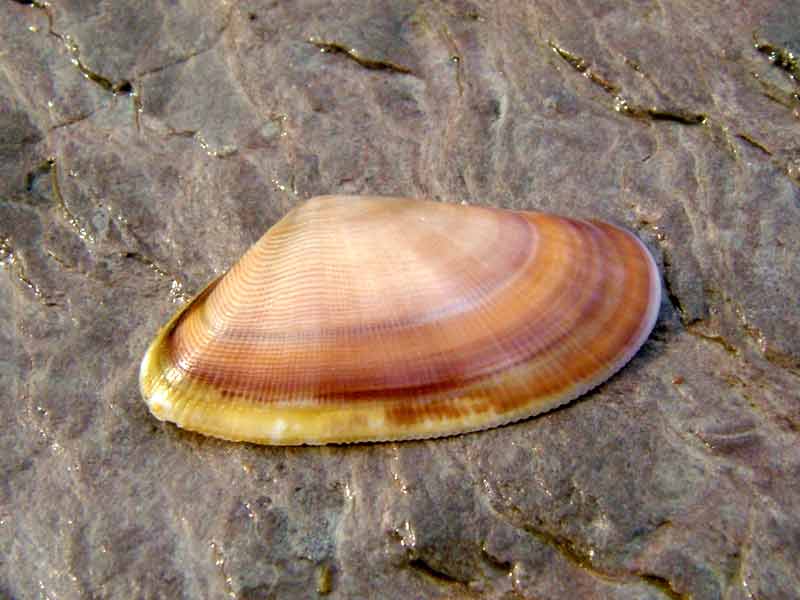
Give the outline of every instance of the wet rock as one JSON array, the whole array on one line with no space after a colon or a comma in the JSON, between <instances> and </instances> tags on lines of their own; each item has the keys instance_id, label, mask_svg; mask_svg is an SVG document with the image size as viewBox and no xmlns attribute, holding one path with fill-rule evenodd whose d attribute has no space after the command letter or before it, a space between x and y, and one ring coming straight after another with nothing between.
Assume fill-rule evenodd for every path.
<instances>
[{"instance_id":1,"label":"wet rock","mask_svg":"<svg viewBox=\"0 0 800 600\"><path fill-rule=\"evenodd\" d=\"M278 2L164 3L9 2L0 18L0 376L0 597L365 598L793 598L800 587L800 306L800 172L797 26L800 10L785 2L750 2L747 12L681 4L551 3ZM628 367L582 400L544 416L496 430L434 441L316 448L259 448L211 440L153 420L138 395L137 368L146 344L178 305L224 269L295 203L321 193L401 194L602 218L637 230L659 260L668 292L655 333Z\"/></svg>"}]
</instances>

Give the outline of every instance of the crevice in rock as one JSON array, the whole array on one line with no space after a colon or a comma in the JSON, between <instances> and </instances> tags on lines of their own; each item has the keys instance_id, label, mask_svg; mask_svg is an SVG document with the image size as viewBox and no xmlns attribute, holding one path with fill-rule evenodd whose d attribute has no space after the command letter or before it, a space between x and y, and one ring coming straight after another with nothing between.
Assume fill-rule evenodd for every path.
<instances>
[{"instance_id":1,"label":"crevice in rock","mask_svg":"<svg viewBox=\"0 0 800 600\"><path fill-rule=\"evenodd\" d=\"M513 599L524 599L525 597L519 589L519 582L514 578L515 564L513 560L503 560L496 556L488 550L486 542L481 545L481 555L485 564L500 577L507 578L511 584L511 588L506 597L510 600Z\"/></svg>"},{"instance_id":2,"label":"crevice in rock","mask_svg":"<svg viewBox=\"0 0 800 600\"><path fill-rule=\"evenodd\" d=\"M193 129L185 130L175 130L168 126L168 131L165 137L172 137L185 138L189 139L194 137L198 132L198 130L191 130Z\"/></svg>"},{"instance_id":3,"label":"crevice in rock","mask_svg":"<svg viewBox=\"0 0 800 600\"><path fill-rule=\"evenodd\" d=\"M718 345L725 349L730 355L737 357L740 355L740 350L733 344L721 335L715 334L710 334L700 330L701 329L693 325L687 326L686 331L691 335L698 338Z\"/></svg>"},{"instance_id":4,"label":"crevice in rock","mask_svg":"<svg viewBox=\"0 0 800 600\"><path fill-rule=\"evenodd\" d=\"M94 115L98 111L92 111L90 112L76 116L67 120L56 124L50 127L50 131L55 131L62 128L71 126L82 122L88 119Z\"/></svg>"},{"instance_id":5,"label":"crevice in rock","mask_svg":"<svg viewBox=\"0 0 800 600\"><path fill-rule=\"evenodd\" d=\"M582 57L567 50L551 40L548 40L548 44L555 53L574 69L613 98L613 109L617 112L632 118L643 119L654 121L668 121L689 126L705 124L708 120L708 115L680 108L645 107L630 103L624 96L621 86L607 79L593 70L590 63ZM641 71L637 64L634 70Z\"/></svg>"},{"instance_id":6,"label":"crevice in rock","mask_svg":"<svg viewBox=\"0 0 800 600\"><path fill-rule=\"evenodd\" d=\"M217 568L223 580L223 586L228 597L232 598L236 598L237 596L233 588L233 584L231 576L227 572L225 565L225 558L222 550L216 542L212 540L209 544L212 552L212 557Z\"/></svg>"},{"instance_id":7,"label":"crevice in rock","mask_svg":"<svg viewBox=\"0 0 800 600\"><path fill-rule=\"evenodd\" d=\"M165 122L164 127L167 132L162 134L167 138L182 138L196 142L205 153L210 157L224 159L238 154L240 149L236 146L227 144L217 147L214 146L205 139L200 130L190 129L175 129ZM159 133L163 133L162 129Z\"/></svg>"},{"instance_id":8,"label":"crevice in rock","mask_svg":"<svg viewBox=\"0 0 800 600\"><path fill-rule=\"evenodd\" d=\"M581 57L561 47L549 39L548 44L553 51L558 55L574 69L583 75L593 83L598 86L606 92L613 95L617 95L620 91L619 87L599 75L592 70L589 63Z\"/></svg>"},{"instance_id":9,"label":"crevice in rock","mask_svg":"<svg viewBox=\"0 0 800 600\"><path fill-rule=\"evenodd\" d=\"M156 74L168 69L185 63L197 57L207 53L213 50L221 37L220 36L211 44L208 47L193 51L188 54L175 59L159 66L137 73L135 78L141 78Z\"/></svg>"},{"instance_id":10,"label":"crevice in rock","mask_svg":"<svg viewBox=\"0 0 800 600\"><path fill-rule=\"evenodd\" d=\"M611 574L598 570L593 566L588 554L581 552L572 541L563 539L551 533L533 526L529 524L525 524L522 528L527 534L534 538L542 544L551 548L570 563L575 566L590 573L594 577L607 581L621 583L622 579Z\"/></svg>"},{"instance_id":11,"label":"crevice in rock","mask_svg":"<svg viewBox=\"0 0 800 600\"><path fill-rule=\"evenodd\" d=\"M437 568L421 557L416 556L408 560L407 567L430 582L442 587L446 587L452 589L458 589L458 598L476 598L475 594L469 587L469 581L465 581L455 577Z\"/></svg>"},{"instance_id":12,"label":"crevice in rock","mask_svg":"<svg viewBox=\"0 0 800 600\"><path fill-rule=\"evenodd\" d=\"M675 590L668 579L657 575L645 573L636 573L636 575L651 586L656 588L662 592L665 596L671 600L689 600L691 596L682 594Z\"/></svg>"},{"instance_id":13,"label":"crevice in rock","mask_svg":"<svg viewBox=\"0 0 800 600\"><path fill-rule=\"evenodd\" d=\"M463 67L462 58L457 46L450 32L446 26L441 26L440 33L448 50L450 56L448 60L455 65L456 73L456 82L459 96L463 96Z\"/></svg>"},{"instance_id":14,"label":"crevice in rock","mask_svg":"<svg viewBox=\"0 0 800 600\"><path fill-rule=\"evenodd\" d=\"M800 156L788 159L779 164L785 174L796 186L800 187Z\"/></svg>"},{"instance_id":15,"label":"crevice in rock","mask_svg":"<svg viewBox=\"0 0 800 600\"><path fill-rule=\"evenodd\" d=\"M482 555L486 563L493 569L506 573L510 573L513 568L513 562L509 560L502 560L495 556L487 550L485 542L481 547Z\"/></svg>"},{"instance_id":16,"label":"crevice in rock","mask_svg":"<svg viewBox=\"0 0 800 600\"><path fill-rule=\"evenodd\" d=\"M407 561L406 566L426 579L439 585L452 586L457 586L465 593L469 593L469 582L456 577L431 564L425 557L421 556L415 547L416 542L414 534L407 520L404 525L404 530L394 529L388 532L390 539L394 542L398 543L402 546Z\"/></svg>"},{"instance_id":17,"label":"crevice in rock","mask_svg":"<svg viewBox=\"0 0 800 600\"><path fill-rule=\"evenodd\" d=\"M773 154L767 147L758 141L748 134L741 133L735 135L736 138L744 142L748 145L759 150L768 156L772 156Z\"/></svg>"},{"instance_id":18,"label":"crevice in rock","mask_svg":"<svg viewBox=\"0 0 800 600\"><path fill-rule=\"evenodd\" d=\"M630 116L646 116L655 121L670 121L686 125L694 125L703 124L707 119L706 115L699 113L694 113L682 110L666 110L654 108L644 109L643 115L633 114Z\"/></svg>"},{"instance_id":19,"label":"crevice in rock","mask_svg":"<svg viewBox=\"0 0 800 600\"><path fill-rule=\"evenodd\" d=\"M49 175L55 162L53 158L48 158L40 163L25 175L24 181L25 189L28 193L33 192L36 180L43 175Z\"/></svg>"},{"instance_id":20,"label":"crevice in rock","mask_svg":"<svg viewBox=\"0 0 800 600\"><path fill-rule=\"evenodd\" d=\"M382 70L407 75L413 75L412 69L395 62L371 58L363 55L357 49L349 47L340 42L325 40L311 36L307 41L311 44L319 48L321 52L335 54L342 54L359 65L367 69L374 70Z\"/></svg>"},{"instance_id":21,"label":"crevice in rock","mask_svg":"<svg viewBox=\"0 0 800 600\"><path fill-rule=\"evenodd\" d=\"M757 33L753 32L753 38L754 48L760 53L766 55L771 64L788 74L796 86L800 86L800 57L795 56L795 54L786 48L765 41L759 40ZM796 93L794 97L800 101L800 95Z\"/></svg>"},{"instance_id":22,"label":"crevice in rock","mask_svg":"<svg viewBox=\"0 0 800 600\"><path fill-rule=\"evenodd\" d=\"M68 208L60 191L56 161L55 157L49 157L41 162L25 174L24 179L24 183L25 189L28 194L33 194L39 178L47 176L49 179L52 200L61 213L62 216L84 242L94 243L94 238L88 230L82 226L76 215Z\"/></svg>"},{"instance_id":23,"label":"crevice in rock","mask_svg":"<svg viewBox=\"0 0 800 600\"><path fill-rule=\"evenodd\" d=\"M788 354L779 351L770 346L766 337L763 332L749 321L744 310L741 306L735 304L734 311L741 324L742 328L749 337L754 341L762 355L766 360L779 367L796 376L800 376L800 360Z\"/></svg>"},{"instance_id":24,"label":"crevice in rock","mask_svg":"<svg viewBox=\"0 0 800 600\"><path fill-rule=\"evenodd\" d=\"M195 58L211 51L215 49L230 25L233 11L237 5L233 4L227 12L224 23L217 33L216 38L209 44L205 47L188 53L164 64L144 71L135 73L134 78L138 80L145 77L161 72L167 69L187 62ZM133 99L135 120L135 124L137 131L141 131L141 115L144 111L144 107L141 95L137 92L132 90L131 95Z\"/></svg>"},{"instance_id":25,"label":"crevice in rock","mask_svg":"<svg viewBox=\"0 0 800 600\"><path fill-rule=\"evenodd\" d=\"M25 287L33 294L33 296L45 306L56 306L60 304L50 295L44 293L40 286L33 281L28 275L24 265L15 252L11 242L11 238L6 236L0 235L0 265L7 265L11 274Z\"/></svg>"},{"instance_id":26,"label":"crevice in rock","mask_svg":"<svg viewBox=\"0 0 800 600\"><path fill-rule=\"evenodd\" d=\"M687 327L699 322L701 319L696 317L691 319L687 317L687 312L673 286L670 275L672 267L672 263L669 255L666 249L662 248L662 253L664 265L663 280L663 284L664 290L670 303L677 312L682 324Z\"/></svg>"},{"instance_id":27,"label":"crevice in rock","mask_svg":"<svg viewBox=\"0 0 800 600\"><path fill-rule=\"evenodd\" d=\"M462 581L438 569L427 562L424 558L417 557L409 560L407 565L411 568L419 572L428 578L435 580L439 583L448 584L454 584L466 586L467 582Z\"/></svg>"},{"instance_id":28,"label":"crevice in rock","mask_svg":"<svg viewBox=\"0 0 800 600\"><path fill-rule=\"evenodd\" d=\"M184 291L184 286L176 276L172 276L152 259L137 251L124 251L119 254L124 258L133 260L145 266L154 272L161 279L170 282L170 290L169 297L173 302L182 304L190 300L192 296Z\"/></svg>"},{"instance_id":29,"label":"crevice in rock","mask_svg":"<svg viewBox=\"0 0 800 600\"><path fill-rule=\"evenodd\" d=\"M59 256L50 250L49 249L45 249L46 254L53 260L62 268L68 271L72 271L75 265L70 265L69 263Z\"/></svg>"},{"instance_id":30,"label":"crevice in rock","mask_svg":"<svg viewBox=\"0 0 800 600\"><path fill-rule=\"evenodd\" d=\"M55 31L53 16L48 3L35 0L13 0L19 4L30 6L44 12L48 21L48 34L59 40L66 48L72 64L89 80L115 95L130 95L135 92L130 81L126 79L115 81L88 68L80 59L80 50L69 34L63 34Z\"/></svg>"},{"instance_id":31,"label":"crevice in rock","mask_svg":"<svg viewBox=\"0 0 800 600\"><path fill-rule=\"evenodd\" d=\"M293 171L290 175L290 177L288 185L281 183L278 179L272 178L271 182L275 187L278 190L284 193L287 193L296 198L299 198L300 195L297 189L296 184L296 177Z\"/></svg>"},{"instance_id":32,"label":"crevice in rock","mask_svg":"<svg viewBox=\"0 0 800 600\"><path fill-rule=\"evenodd\" d=\"M82 225L77 217L71 211L65 202L60 190L58 179L58 169L55 158L49 158L51 183L53 198L63 216L82 241L94 244L95 240L87 228Z\"/></svg>"},{"instance_id":33,"label":"crevice in rock","mask_svg":"<svg viewBox=\"0 0 800 600\"><path fill-rule=\"evenodd\" d=\"M678 313L681 320L686 326L686 312L678 296L673 289L669 278L665 270L663 279L664 283L664 288L667 293L668 300L673 307Z\"/></svg>"},{"instance_id":34,"label":"crevice in rock","mask_svg":"<svg viewBox=\"0 0 800 600\"><path fill-rule=\"evenodd\" d=\"M762 79L759 73L751 72L751 76L758 82L761 87L761 93L768 99L788 109L793 110L800 99L796 93L789 92L770 82Z\"/></svg>"},{"instance_id":35,"label":"crevice in rock","mask_svg":"<svg viewBox=\"0 0 800 600\"><path fill-rule=\"evenodd\" d=\"M223 25L218 31L216 37L206 47L191 51L188 53L164 64L135 74L135 78L139 78L158 73L174 66L182 64L202 55L214 50L223 37L230 25L233 11L235 7L235 3L227 12Z\"/></svg>"},{"instance_id":36,"label":"crevice in rock","mask_svg":"<svg viewBox=\"0 0 800 600\"><path fill-rule=\"evenodd\" d=\"M137 132L141 132L141 115L144 109L141 97L138 92L133 92L131 96L133 100L134 116L134 124L136 128Z\"/></svg>"},{"instance_id":37,"label":"crevice in rock","mask_svg":"<svg viewBox=\"0 0 800 600\"><path fill-rule=\"evenodd\" d=\"M498 511L489 500L487 505L493 514L512 527L526 534L544 546L551 548L554 552L571 565L585 572L591 577L612 585L623 585L642 584L661 593L671 600L689 600L690 595L682 595L674 589L669 580L662 576L640 571L628 571L612 572L595 568L591 555L583 551L573 542L558 535L545 530L530 523L521 510L513 504L505 503L511 514Z\"/></svg>"},{"instance_id":38,"label":"crevice in rock","mask_svg":"<svg viewBox=\"0 0 800 600\"><path fill-rule=\"evenodd\" d=\"M771 64L785 73L793 84L794 90L786 90L772 82L763 80L757 72L751 72L752 77L760 84L762 93L768 99L796 113L800 104L800 58L788 49L759 39L757 33L753 32L753 47L760 53L766 56ZM792 151L785 153L780 152L774 153L748 135L740 134L735 137L740 139L770 156L778 155L773 161L774 165L781 169L794 185L800 186L800 161L792 156Z\"/></svg>"},{"instance_id":39,"label":"crevice in rock","mask_svg":"<svg viewBox=\"0 0 800 600\"><path fill-rule=\"evenodd\" d=\"M218 148L214 148L199 132L195 132L194 138L209 157L223 159L238 154L238 147L231 145L224 145Z\"/></svg>"},{"instance_id":40,"label":"crevice in rock","mask_svg":"<svg viewBox=\"0 0 800 600\"><path fill-rule=\"evenodd\" d=\"M785 370L789 373L797 377L800 377L800 361L795 357L775 350L771 348L767 348L763 355L767 361Z\"/></svg>"},{"instance_id":41,"label":"crevice in rock","mask_svg":"<svg viewBox=\"0 0 800 600\"><path fill-rule=\"evenodd\" d=\"M745 571L745 567L749 561L754 529L754 513L753 504L751 503L748 509L747 525L745 533L739 545L739 552L733 556L736 558L736 565L729 579L729 587L736 586L748 590L748 585ZM749 594L750 599L753 600L752 594Z\"/></svg>"},{"instance_id":42,"label":"crevice in rock","mask_svg":"<svg viewBox=\"0 0 800 600\"><path fill-rule=\"evenodd\" d=\"M95 244L95 238L68 207L60 190L58 170L55 158L51 157L43 161L26 174L25 179L26 191L32 192L37 178L48 175L50 179L53 200L63 217L78 236L82 240L86 243ZM146 266L164 280L170 282L169 298L175 303L185 303L193 296L185 293L183 283L175 276L171 275L155 261L140 252L126 250L116 253L123 258L131 259ZM54 305L58 303L47 299L38 286L25 276L23 269L21 278L17 270L17 277L39 297L48 305ZM14 261L13 252L3 252L3 247L0 243L0 262L10 262L13 266L19 264ZM74 267L49 250L45 250L48 255L64 269L70 270ZM9 238L0 238L0 242L7 242ZM11 258L4 257L4 254L10 254ZM10 245L6 244L8 250Z\"/></svg>"},{"instance_id":43,"label":"crevice in rock","mask_svg":"<svg viewBox=\"0 0 800 600\"><path fill-rule=\"evenodd\" d=\"M594 566L590 557L578 549L573 542L564 539L545 531L526 524L521 529L541 543L551 548L570 563L591 575L593 577L612 584L623 585L639 582L656 589L672 600L688 600L689 596L685 596L675 591L668 579L657 575L639 572L624 572L617 574L598 569Z\"/></svg>"},{"instance_id":44,"label":"crevice in rock","mask_svg":"<svg viewBox=\"0 0 800 600\"><path fill-rule=\"evenodd\" d=\"M762 143L747 134L736 134L734 137L754 148L773 158L771 164L782 171L785 176L796 186L800 187L800 158L792 155L797 153L791 151L774 153ZM763 92L766 97L789 109L795 110L797 104L793 98L785 99L789 96L779 96L780 90L773 89L772 85L759 80L764 88ZM752 75L758 80L756 74Z\"/></svg>"}]
</instances>

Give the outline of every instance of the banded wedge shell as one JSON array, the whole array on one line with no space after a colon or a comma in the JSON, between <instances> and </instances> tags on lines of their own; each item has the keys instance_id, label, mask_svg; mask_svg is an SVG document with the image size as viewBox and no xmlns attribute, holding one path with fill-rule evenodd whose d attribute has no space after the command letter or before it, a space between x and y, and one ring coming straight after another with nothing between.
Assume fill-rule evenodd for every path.
<instances>
[{"instance_id":1,"label":"banded wedge shell","mask_svg":"<svg viewBox=\"0 0 800 600\"><path fill-rule=\"evenodd\" d=\"M140 369L140 390L153 415L181 427L224 439L281 445L412 439L450 435L502 425L546 411L573 399L610 377L634 355L654 327L660 303L660 278L650 254L635 236L612 225L544 214L398 198L327 196L309 200L279 221L223 276L214 281L162 328L146 353Z\"/></svg>"}]
</instances>

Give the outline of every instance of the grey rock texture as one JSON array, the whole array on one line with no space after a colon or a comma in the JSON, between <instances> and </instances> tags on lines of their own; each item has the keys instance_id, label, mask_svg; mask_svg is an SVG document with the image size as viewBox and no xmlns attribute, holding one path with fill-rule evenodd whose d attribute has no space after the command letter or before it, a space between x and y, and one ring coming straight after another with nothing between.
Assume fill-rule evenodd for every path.
<instances>
[{"instance_id":1,"label":"grey rock texture","mask_svg":"<svg viewBox=\"0 0 800 600\"><path fill-rule=\"evenodd\" d=\"M506 1L179 2L67 0L55 3L6 1L0 11L0 417L0 598L389 598L779 600L799 597L800 579L800 3L760 0L745 3ZM152 419L137 393L137 366L151 337L181 303L227 267L291 206L322 193L399 194L603 218L638 231L662 265L667 293L655 333L628 367L584 399L539 418L482 433L424 442L286 449L224 443L180 430Z\"/></svg>"}]
</instances>

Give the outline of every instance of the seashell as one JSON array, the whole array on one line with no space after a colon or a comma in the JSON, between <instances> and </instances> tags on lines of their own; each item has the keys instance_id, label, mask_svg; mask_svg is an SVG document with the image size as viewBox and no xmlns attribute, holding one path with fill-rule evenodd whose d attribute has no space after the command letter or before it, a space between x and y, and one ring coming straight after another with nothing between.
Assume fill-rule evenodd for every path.
<instances>
[{"instance_id":1,"label":"seashell","mask_svg":"<svg viewBox=\"0 0 800 600\"><path fill-rule=\"evenodd\" d=\"M660 305L661 279L649 252L635 236L613 225L544 214L398 198L327 196L309 200L279 221L224 275L214 281L162 328L146 353L140 369L140 390L152 413L179 426L223 439L280 445L395 440L443 436L494 427L541 413L570 401L609 378L635 354L654 326Z\"/></svg>"}]
</instances>

